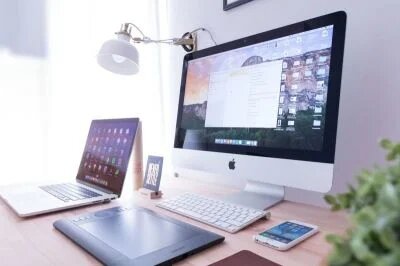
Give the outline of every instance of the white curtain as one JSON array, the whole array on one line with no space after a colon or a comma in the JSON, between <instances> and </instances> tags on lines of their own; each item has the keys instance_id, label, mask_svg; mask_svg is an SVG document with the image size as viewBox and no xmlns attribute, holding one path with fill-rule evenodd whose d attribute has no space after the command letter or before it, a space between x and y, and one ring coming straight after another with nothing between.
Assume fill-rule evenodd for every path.
<instances>
[{"instance_id":1,"label":"white curtain","mask_svg":"<svg viewBox=\"0 0 400 266\"><path fill-rule=\"evenodd\" d=\"M46 71L47 36L46 19L46 0L31 1L27 0L0 0L0 168L0 185L25 181L31 179L37 179L42 178L45 171L46 142L45 138L46 134L45 117L47 110L47 97L45 81Z\"/></svg>"},{"instance_id":2,"label":"white curtain","mask_svg":"<svg viewBox=\"0 0 400 266\"><path fill-rule=\"evenodd\" d=\"M43 179L57 180L75 177L79 164L91 119L128 117L140 117L143 122L144 154L161 154L163 149L163 133L160 79L159 47L155 45L138 45L140 56L140 73L134 76L121 76L105 71L96 64L96 53L105 40L112 38L122 22L135 22L147 35L157 38L159 34L157 16L158 8L156 0L117 0L111 1L71 0L69 1L47 1L48 56L44 59L22 59L18 63L20 67L7 68L7 63L0 64L3 75L0 79L1 97L5 104L1 111L7 111L6 119L2 124L1 140L3 145L2 162L7 165L0 176L0 185L10 183L30 181L34 182ZM8 55L9 61L17 60L16 56ZM5 130L11 122L14 131Z\"/></svg>"},{"instance_id":3,"label":"white curtain","mask_svg":"<svg viewBox=\"0 0 400 266\"><path fill-rule=\"evenodd\" d=\"M44 82L45 63L41 59L33 58L27 58L13 55L3 50L0 53L0 153L0 185L5 184L28 181L30 178L35 179L43 177L45 165L44 158L46 153L45 134L46 136L45 122L44 118L46 113L46 96Z\"/></svg>"}]
</instances>

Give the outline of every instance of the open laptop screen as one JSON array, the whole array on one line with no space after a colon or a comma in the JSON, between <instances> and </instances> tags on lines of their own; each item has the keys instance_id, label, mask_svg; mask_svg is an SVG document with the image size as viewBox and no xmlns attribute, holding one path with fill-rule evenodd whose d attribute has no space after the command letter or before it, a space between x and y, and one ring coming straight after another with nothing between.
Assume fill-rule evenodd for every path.
<instances>
[{"instance_id":1,"label":"open laptop screen","mask_svg":"<svg viewBox=\"0 0 400 266\"><path fill-rule=\"evenodd\" d=\"M122 189L133 144L139 120L138 118L129 118L126 119L93 120L91 124L85 147L76 179L101 187L120 196Z\"/></svg>"}]
</instances>

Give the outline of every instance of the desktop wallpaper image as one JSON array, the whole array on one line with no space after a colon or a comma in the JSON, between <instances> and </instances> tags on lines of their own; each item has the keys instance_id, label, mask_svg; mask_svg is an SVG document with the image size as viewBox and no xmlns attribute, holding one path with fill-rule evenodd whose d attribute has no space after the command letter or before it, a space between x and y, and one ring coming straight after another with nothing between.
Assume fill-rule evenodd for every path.
<instances>
[{"instance_id":1,"label":"desktop wallpaper image","mask_svg":"<svg viewBox=\"0 0 400 266\"><path fill-rule=\"evenodd\" d=\"M254 45L190 61L188 65L186 83L180 128L179 142L183 143L183 148L206 149L209 144L224 144L237 145L239 140L252 140L258 147L291 149L317 151L322 150L325 119L325 111L328 87L332 32L332 28L325 28L302 35L301 43L298 36L291 36L287 38ZM270 62L283 59L281 84L276 128L229 128L205 127L207 111L207 105L210 77L210 73L240 68L245 68L249 66Z\"/></svg>"}]
</instances>

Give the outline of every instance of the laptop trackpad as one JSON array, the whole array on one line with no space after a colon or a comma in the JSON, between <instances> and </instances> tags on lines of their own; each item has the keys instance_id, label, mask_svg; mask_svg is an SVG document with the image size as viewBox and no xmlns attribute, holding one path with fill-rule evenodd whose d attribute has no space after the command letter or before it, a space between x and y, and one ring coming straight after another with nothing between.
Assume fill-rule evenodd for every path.
<instances>
[{"instance_id":1,"label":"laptop trackpad","mask_svg":"<svg viewBox=\"0 0 400 266\"><path fill-rule=\"evenodd\" d=\"M123 215L115 215L111 212L103 211L96 213L97 218L102 218L94 223L91 222L78 225L95 237L131 259L154 252L161 249L191 238L197 233L194 231L169 221L162 219L158 219L148 212L140 210L125 211Z\"/></svg>"}]
</instances>

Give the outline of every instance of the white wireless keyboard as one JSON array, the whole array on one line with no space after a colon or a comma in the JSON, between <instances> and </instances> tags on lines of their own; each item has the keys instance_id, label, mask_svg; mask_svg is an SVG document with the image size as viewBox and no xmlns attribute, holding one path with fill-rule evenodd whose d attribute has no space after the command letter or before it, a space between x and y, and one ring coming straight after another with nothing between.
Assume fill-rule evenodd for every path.
<instances>
[{"instance_id":1,"label":"white wireless keyboard","mask_svg":"<svg viewBox=\"0 0 400 266\"><path fill-rule=\"evenodd\" d=\"M186 193L177 197L160 202L157 206L179 214L207 224L231 233L234 233L238 231L261 218L269 218L271 213L261 210L259 210L215 199L209 198L194 194Z\"/></svg>"}]
</instances>

